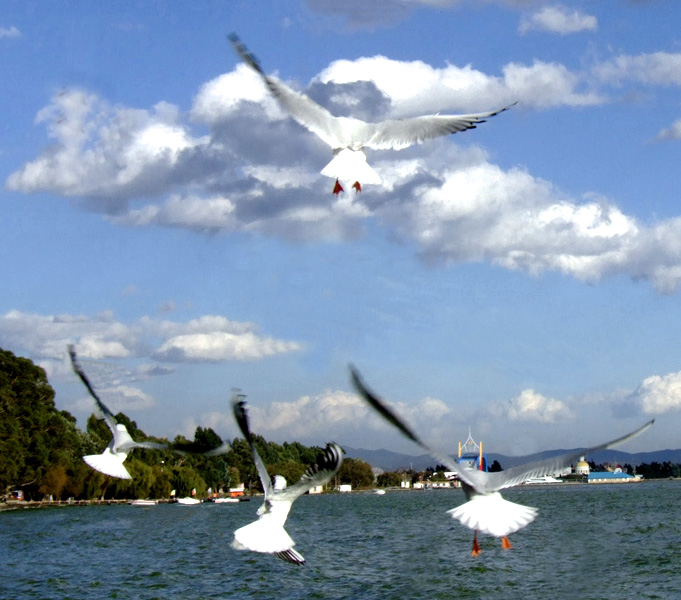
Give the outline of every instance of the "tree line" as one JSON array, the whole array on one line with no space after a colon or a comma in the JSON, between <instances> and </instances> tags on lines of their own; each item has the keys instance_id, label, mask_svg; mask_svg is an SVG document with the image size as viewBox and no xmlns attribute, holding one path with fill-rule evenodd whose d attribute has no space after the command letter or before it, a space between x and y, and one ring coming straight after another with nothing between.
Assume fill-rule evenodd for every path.
<instances>
[{"instance_id":1,"label":"tree line","mask_svg":"<svg viewBox=\"0 0 681 600\"><path fill-rule=\"evenodd\" d=\"M137 448L127 458L125 466L132 476L131 480L116 479L94 471L82 459L84 455L101 453L111 440L111 434L104 422L91 415L84 431L78 428L74 417L67 411L57 409L54 402L55 394L43 369L27 359L0 348L0 497L14 490L22 490L26 500L40 500L50 495L54 499L104 499L169 498L173 489L178 497L190 495L193 489L199 497L204 497L209 488L216 492L243 483L248 491L262 491L248 443L242 439L232 440L230 450L225 454L211 457L194 454L180 454L167 450ZM255 444L270 474L283 475L289 483L297 481L308 467L313 464L321 450L320 446L307 447L297 442L277 444L255 435ZM346 458L337 476L337 483L350 483L354 489L373 486L374 480L370 465L358 459ZM172 445L189 446L196 451L207 451L220 445L224 442L212 428L196 427L193 441L177 435ZM126 414L118 413L115 417L118 422L124 424L134 441L168 442L146 434Z\"/></svg>"}]
</instances>

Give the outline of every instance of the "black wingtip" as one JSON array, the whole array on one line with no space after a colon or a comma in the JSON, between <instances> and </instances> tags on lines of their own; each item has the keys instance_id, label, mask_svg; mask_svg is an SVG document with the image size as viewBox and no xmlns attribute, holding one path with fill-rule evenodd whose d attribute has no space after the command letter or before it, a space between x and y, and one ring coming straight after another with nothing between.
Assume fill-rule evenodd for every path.
<instances>
[{"instance_id":1,"label":"black wingtip","mask_svg":"<svg viewBox=\"0 0 681 600\"><path fill-rule=\"evenodd\" d=\"M427 447L410 427L395 413L389 407L386 402L370 390L364 383L358 370L350 363L349 367L351 374L351 380L357 391L369 405L388 421L400 430L405 435L425 449L429 449Z\"/></svg>"},{"instance_id":2,"label":"black wingtip","mask_svg":"<svg viewBox=\"0 0 681 600\"><path fill-rule=\"evenodd\" d=\"M78 362L75 347L72 343L67 346L70 358L73 371L76 373L83 383L92 397L97 401L101 403L101 401L96 393L89 380L82 369L82 368Z\"/></svg>"},{"instance_id":3,"label":"black wingtip","mask_svg":"<svg viewBox=\"0 0 681 600\"><path fill-rule=\"evenodd\" d=\"M266 77L264 72L257 57L249 51L247 47L240 39L236 33L232 32L227 37L232 44L236 51L242 59L262 76Z\"/></svg>"},{"instance_id":4,"label":"black wingtip","mask_svg":"<svg viewBox=\"0 0 681 600\"><path fill-rule=\"evenodd\" d=\"M305 559L301 554L296 551L292 549L274 553L276 557L284 561L301 566L305 564Z\"/></svg>"},{"instance_id":5,"label":"black wingtip","mask_svg":"<svg viewBox=\"0 0 681 600\"><path fill-rule=\"evenodd\" d=\"M232 408L235 419L245 439L250 442L251 438L251 434L250 429L245 399L246 397L243 393L235 392L232 397Z\"/></svg>"}]
</instances>

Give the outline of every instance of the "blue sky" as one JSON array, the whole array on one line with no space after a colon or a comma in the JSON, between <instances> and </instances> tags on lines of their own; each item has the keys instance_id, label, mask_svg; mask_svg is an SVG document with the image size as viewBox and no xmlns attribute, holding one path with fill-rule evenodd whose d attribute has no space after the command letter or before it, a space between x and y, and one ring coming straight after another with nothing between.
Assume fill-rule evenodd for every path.
<instances>
[{"instance_id":1,"label":"blue sky","mask_svg":"<svg viewBox=\"0 0 681 600\"><path fill-rule=\"evenodd\" d=\"M237 435L228 405L233 387L247 394L255 431L274 440L419 452L366 410L349 385L347 363L353 362L376 391L393 403L425 438L452 451L471 429L489 451L514 454L599 443L657 417L655 428L621 449L639 451L681 447L681 249L680 164L681 152L681 5L671 1L549 2L538 0L374 0L370 12L363 1L291 0L272 2L248 1L189 4L158 2L66 3L2 2L0 14L2 133L0 140L0 279L0 346L42 364L57 392L57 406L72 412L83 426L93 406L67 364L66 345L72 343L113 411L123 410L151 435L192 435L196 425L211 426L226 439ZM377 120L423 114L480 112L519 103L475 129L398 151L366 151L384 185L366 185L362 194L331 195L333 181L318 173L330 159L329 147L289 118L225 39L235 31L258 57L264 69L338 113Z\"/></svg>"}]
</instances>

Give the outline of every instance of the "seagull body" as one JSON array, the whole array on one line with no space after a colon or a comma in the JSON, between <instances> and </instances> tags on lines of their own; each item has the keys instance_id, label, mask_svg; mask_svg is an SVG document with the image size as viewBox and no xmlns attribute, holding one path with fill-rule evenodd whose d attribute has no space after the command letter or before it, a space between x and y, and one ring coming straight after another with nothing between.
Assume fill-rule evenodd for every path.
<instances>
[{"instance_id":1,"label":"seagull body","mask_svg":"<svg viewBox=\"0 0 681 600\"><path fill-rule=\"evenodd\" d=\"M104 420L112 434L112 440L101 454L84 456L83 460L94 469L104 474L123 479L131 479L131 476L123 464L129 452L134 448L167 449L169 445L152 442L135 442L129 434L125 425L116 422L113 414L100 399L77 361L75 349L72 345L68 347L73 369L86 387L91 396L95 400L100 418Z\"/></svg>"},{"instance_id":2,"label":"seagull body","mask_svg":"<svg viewBox=\"0 0 681 600\"><path fill-rule=\"evenodd\" d=\"M188 447L180 448L174 448L169 444L143 441L138 443L133 440L124 424L117 423L113 414L98 396L77 360L74 346L70 345L68 349L73 369L86 387L90 395L95 401L97 408L98 418L103 419L111 432L112 438L109 444L101 454L83 456L83 460L95 470L110 476L123 479L131 479L131 475L123 465L130 451L136 448L141 448L162 450L169 449L180 453L189 452L206 456L216 456L228 452L231 446L227 441L218 447L206 452L193 452Z\"/></svg>"},{"instance_id":3,"label":"seagull body","mask_svg":"<svg viewBox=\"0 0 681 600\"><path fill-rule=\"evenodd\" d=\"M534 520L538 509L507 501L501 496L500 490L520 484L530 478L560 473L584 455L609 448L625 442L646 430L653 424L653 419L636 430L609 442L547 459L515 466L503 471L492 473L465 467L448 455L435 450L420 439L403 420L392 411L385 402L368 389L355 368L351 367L351 379L358 392L377 412L425 450L435 459L457 475L466 496L467 502L449 511L451 516L475 531L472 554L476 556L481 552L477 540L477 532L481 531L493 536L502 538L502 547L508 549L512 547L506 536L521 529Z\"/></svg>"},{"instance_id":4,"label":"seagull body","mask_svg":"<svg viewBox=\"0 0 681 600\"><path fill-rule=\"evenodd\" d=\"M292 547L296 544L283 527L294 500L313 487L326 484L338 471L342 463L342 449L335 443L328 444L316 464L309 467L298 482L288 487L284 477L275 474L273 483L255 445L249 425L243 395L236 394L232 401L233 411L238 425L251 450L256 468L263 487L265 498L257 512L259 519L235 531L232 546L237 549L273 554L284 561L300 565L305 563L305 558Z\"/></svg>"},{"instance_id":5,"label":"seagull body","mask_svg":"<svg viewBox=\"0 0 681 600\"><path fill-rule=\"evenodd\" d=\"M431 115L400 119L394 119L371 123L349 117L337 117L305 95L292 89L276 78L265 74L258 60L245 46L234 33L229 38L241 58L260 75L269 90L296 121L316 135L332 148L334 156L320 173L336 180L333 193L337 195L344 190L339 181L355 182L352 186L358 194L364 184L381 184L381 178L367 163L365 148L380 150L400 150L426 140L475 128L479 123L508 109L516 103L493 111L462 115Z\"/></svg>"}]
</instances>

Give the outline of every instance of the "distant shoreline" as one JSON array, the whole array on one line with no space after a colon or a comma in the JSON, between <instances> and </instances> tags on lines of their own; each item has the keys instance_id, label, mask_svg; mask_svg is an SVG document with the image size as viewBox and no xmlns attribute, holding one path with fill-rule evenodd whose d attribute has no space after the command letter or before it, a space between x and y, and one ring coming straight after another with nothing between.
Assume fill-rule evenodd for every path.
<instances>
[{"instance_id":1,"label":"distant shoreline","mask_svg":"<svg viewBox=\"0 0 681 600\"><path fill-rule=\"evenodd\" d=\"M0 512L13 510L26 509L47 508L51 507L55 508L77 506L123 505L131 503L133 499L93 499L91 500L62 500L42 501L20 500L11 500L4 502L0 502ZM586 487L610 485L618 485L614 483L602 482L596 483L562 481L562 483L551 483L513 486L517 489L527 489L559 487L566 485L574 486L581 485ZM392 488L384 488L388 493L405 492L442 491L460 489L456 487L446 488L416 489ZM667 478L645 479L634 483L641 484L659 482L681 481L681 477L676 478L671 477ZM157 504L170 504L175 502L169 499L159 499ZM372 493L372 490L353 490L354 493Z\"/></svg>"}]
</instances>

